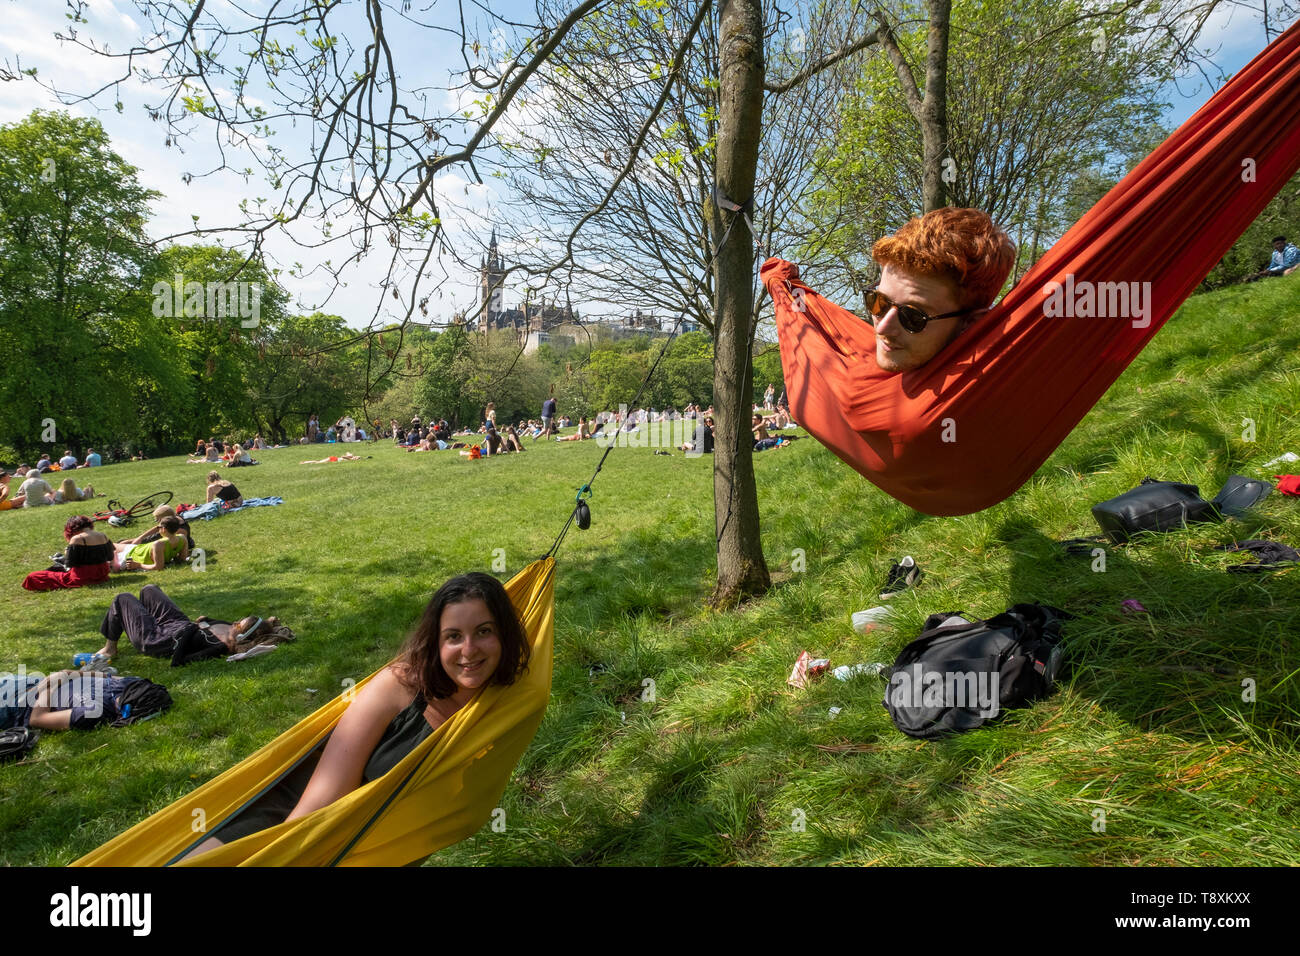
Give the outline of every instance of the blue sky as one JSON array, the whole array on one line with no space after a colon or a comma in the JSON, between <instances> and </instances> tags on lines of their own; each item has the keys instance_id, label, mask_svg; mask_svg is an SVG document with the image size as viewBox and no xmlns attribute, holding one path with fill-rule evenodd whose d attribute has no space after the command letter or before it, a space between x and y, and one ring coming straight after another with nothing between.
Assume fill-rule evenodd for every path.
<instances>
[{"instance_id":1,"label":"blue sky","mask_svg":"<svg viewBox=\"0 0 1300 956\"><path fill-rule=\"evenodd\" d=\"M121 114L113 108L115 97L107 92L94 102L63 105L36 82L25 80L0 84L0 124L19 120L36 108L63 108L78 115L98 117L117 151L138 169L143 184L162 193L149 228L155 237L190 229L193 214L205 225L234 224L240 198L270 195L269 187L255 177L251 184L228 172L195 179L187 186L181 175L200 172L216 165L211 133L170 149L163 147L164 127L149 120L143 105L159 96L134 79L123 84L117 96L124 103ZM88 92L121 73L121 66L53 38L69 26L63 5L53 0L0 0L4 29L0 36L0 64L38 69L40 78L64 89ZM395 0L388 26L405 86L445 87L452 72L463 67L458 46L450 37L400 22L401 0ZM330 286L321 279L283 280L302 311L320 307L343 315L353 326L365 326L383 298L379 286L386 270L377 258L372 266L369 259L347 275L349 285L324 304ZM454 217L447 217L451 241L477 261L476 244L486 241L493 219L494 192L491 179L482 187L458 171L450 171L438 180L439 193L458 207ZM1235 72L1266 45L1258 15L1233 6L1215 12L1198 46L1213 50L1213 62L1225 73ZM118 51L126 50L138 38L145 21L130 0L88 0L85 13L90 23L77 28ZM442 297L430 302L431 318L448 318L454 310L473 306L477 296L477 274L452 266L441 289ZM1168 122L1179 124L1204 103L1214 91L1196 75L1170 87ZM308 265L327 257L344 258L341 249L318 254L277 238L269 248L283 266L298 261ZM414 0L409 17L426 23L455 14L455 5ZM491 9L511 18L526 22L533 17L532 3L496 1ZM208 8L220 15L230 8L230 0L209 0ZM267 0L241 0L245 9L265 9ZM418 78L403 73L403 64L418 70ZM517 295L508 289L507 302L513 305ZM316 236L299 231L306 241Z\"/></svg>"}]
</instances>

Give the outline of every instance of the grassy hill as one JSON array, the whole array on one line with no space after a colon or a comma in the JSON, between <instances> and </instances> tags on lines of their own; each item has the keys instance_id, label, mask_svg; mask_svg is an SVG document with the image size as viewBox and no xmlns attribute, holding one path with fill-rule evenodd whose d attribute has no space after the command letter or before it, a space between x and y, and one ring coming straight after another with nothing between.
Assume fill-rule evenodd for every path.
<instances>
[{"instance_id":1,"label":"grassy hill","mask_svg":"<svg viewBox=\"0 0 1300 956\"><path fill-rule=\"evenodd\" d=\"M1300 502L1275 493L1246 518L1108 549L1104 574L1052 542L1097 531L1088 508L1150 476L1194 482L1210 498L1231 472L1263 476L1262 463L1300 445L1300 281L1283 280L1225 290L1191 300L1026 487L997 508L953 520L924 517L885 497L810 439L756 457L766 554L778 583L767 596L729 614L704 610L713 571L710 461L653 455L650 449L615 450L595 486L592 529L569 532L558 563L555 676L551 708L504 797L505 832L488 830L433 857L431 864L1293 864L1300 860L1300 687L1300 571L1235 576L1216 545L1259 536L1300 546ZM176 670L125 648L116 666L167 684L177 704L164 718L129 729L45 735L29 763L0 769L0 861L11 864L65 864L247 755L391 655L438 583L502 556L511 574L549 547L600 452L590 444L530 444L527 454L473 463L452 454L409 454L382 443L361 463L303 466L299 448L262 453L263 466L229 473L247 495L283 495L284 506L239 512L195 528L208 569L114 576L115 590L157 583L191 614L276 613L298 633L298 642L246 663L211 661ZM801 649L840 663L892 660L931 612L956 609L987 617L1028 599L1052 603L1078 615L1066 628L1068 672L1059 692L987 729L933 744L898 734L880 703L884 682L874 676L791 691L784 681ZM100 644L97 628L114 588L31 594L17 587L22 573L49 563L69 508L0 513L0 540L10 585L0 596L0 670L53 670ZM97 469L94 485L123 502L169 487L181 501L202 498L206 467L169 459ZM873 605L889 563L911 553L927 573L920 587L898 598L891 624L863 636L850 630L850 612ZM1137 598L1148 612L1125 614L1120 601Z\"/></svg>"}]
</instances>

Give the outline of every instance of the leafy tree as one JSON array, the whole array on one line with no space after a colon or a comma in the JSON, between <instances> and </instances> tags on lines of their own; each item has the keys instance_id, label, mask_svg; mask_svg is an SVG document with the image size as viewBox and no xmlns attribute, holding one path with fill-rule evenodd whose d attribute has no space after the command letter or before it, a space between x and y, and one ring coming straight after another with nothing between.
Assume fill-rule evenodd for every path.
<instances>
[{"instance_id":1,"label":"leafy tree","mask_svg":"<svg viewBox=\"0 0 1300 956\"><path fill-rule=\"evenodd\" d=\"M1160 92L1171 73L1175 34L1151 29L1151 21L1129 16L1126 8L1105 16L1078 0L996 0L953 6L945 96L943 202L983 209L1012 234L1030 263L1066 230L1077 210L1075 181L1097 176L1113 180L1129 157L1149 152L1161 107ZM900 63L922 63L934 39L930 23L910 30L891 30L887 45L895 55L868 59L838 113L836 135L824 155L826 188L817 195L815 218L828 224L830 255L840 262L859 291L875 278L868 254L872 242L923 210L933 209L925 124L905 89L911 75Z\"/></svg>"},{"instance_id":2,"label":"leafy tree","mask_svg":"<svg viewBox=\"0 0 1300 956\"><path fill-rule=\"evenodd\" d=\"M601 349L593 352L587 369L597 410L617 411L621 404L626 404L632 401L648 370L643 354Z\"/></svg>"},{"instance_id":3,"label":"leafy tree","mask_svg":"<svg viewBox=\"0 0 1300 956\"><path fill-rule=\"evenodd\" d=\"M477 413L472 408L472 403L461 378L461 358L469 347L469 334L463 325L456 324L439 334L429 348L425 374L416 390L417 410L422 417L434 416L447 419L450 424L458 427L471 422Z\"/></svg>"},{"instance_id":4,"label":"leafy tree","mask_svg":"<svg viewBox=\"0 0 1300 956\"><path fill-rule=\"evenodd\" d=\"M41 442L47 418L54 421L56 443L110 444L139 435L137 403L141 378L166 380L166 356L154 347L149 318L135 298L142 268L149 259L145 225L149 202L158 196L137 183L136 170L115 153L98 121L37 110L21 122L0 127L0 353L0 404L7 410L0 425L0 441L32 451Z\"/></svg>"},{"instance_id":5,"label":"leafy tree","mask_svg":"<svg viewBox=\"0 0 1300 956\"><path fill-rule=\"evenodd\" d=\"M212 245L172 246L160 253L145 272L144 289L151 311L162 316L168 334L175 342L187 377L190 400L176 427L185 441L233 431L244 432L262 427L249 394L250 382L257 380L254 368L266 359L267 344L284 319L288 295L262 265L230 249ZM279 363L273 349L272 360Z\"/></svg>"},{"instance_id":6,"label":"leafy tree","mask_svg":"<svg viewBox=\"0 0 1300 956\"><path fill-rule=\"evenodd\" d=\"M327 418L349 405L361 376L357 368L360 357L345 350L328 348L351 336L341 317L317 312L308 316L288 316L269 320L256 341L259 357L246 368L248 413L262 433L282 443L305 432L305 422L312 413L324 413Z\"/></svg>"},{"instance_id":7,"label":"leafy tree","mask_svg":"<svg viewBox=\"0 0 1300 956\"><path fill-rule=\"evenodd\" d=\"M1284 187L1227 253L1201 284L1201 290L1209 290L1240 282L1247 276L1268 266L1273 249L1270 243L1275 235L1283 235L1290 241L1300 245L1300 173Z\"/></svg>"}]
</instances>

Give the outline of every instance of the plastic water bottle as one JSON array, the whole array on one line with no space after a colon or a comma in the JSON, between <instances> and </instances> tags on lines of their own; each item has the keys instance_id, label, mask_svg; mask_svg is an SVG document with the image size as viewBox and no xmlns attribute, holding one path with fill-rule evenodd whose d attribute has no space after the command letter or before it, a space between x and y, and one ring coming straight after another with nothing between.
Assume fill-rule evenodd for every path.
<instances>
[{"instance_id":1,"label":"plastic water bottle","mask_svg":"<svg viewBox=\"0 0 1300 956\"><path fill-rule=\"evenodd\" d=\"M95 656L95 654L90 652L82 652L74 655L73 660L73 668L80 668L91 661Z\"/></svg>"},{"instance_id":2,"label":"plastic water bottle","mask_svg":"<svg viewBox=\"0 0 1300 956\"><path fill-rule=\"evenodd\" d=\"M843 665L834 669L831 674L838 680L848 681L857 677L872 674L878 675L883 673L886 665L874 663L862 663L854 665Z\"/></svg>"}]
</instances>

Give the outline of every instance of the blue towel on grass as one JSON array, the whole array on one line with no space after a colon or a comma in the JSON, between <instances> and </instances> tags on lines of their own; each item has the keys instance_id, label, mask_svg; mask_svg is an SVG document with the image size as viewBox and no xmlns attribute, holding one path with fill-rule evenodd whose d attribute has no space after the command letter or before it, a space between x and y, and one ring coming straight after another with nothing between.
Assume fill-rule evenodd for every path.
<instances>
[{"instance_id":1,"label":"blue towel on grass","mask_svg":"<svg viewBox=\"0 0 1300 956\"><path fill-rule=\"evenodd\" d=\"M199 518L207 521L226 513L246 508L264 506L274 506L283 504L283 498L276 496L259 498L245 498L241 506L230 508L224 507L218 499L181 513L180 517L187 521Z\"/></svg>"}]
</instances>

